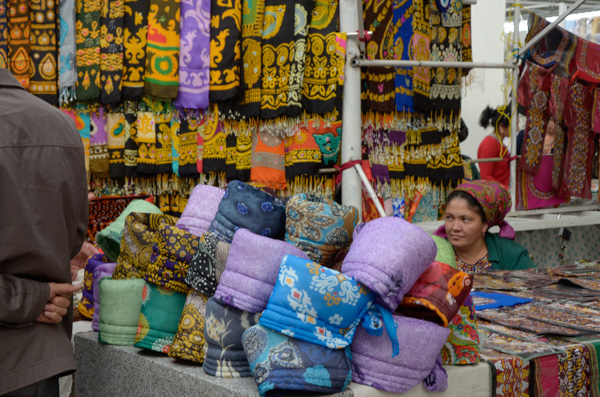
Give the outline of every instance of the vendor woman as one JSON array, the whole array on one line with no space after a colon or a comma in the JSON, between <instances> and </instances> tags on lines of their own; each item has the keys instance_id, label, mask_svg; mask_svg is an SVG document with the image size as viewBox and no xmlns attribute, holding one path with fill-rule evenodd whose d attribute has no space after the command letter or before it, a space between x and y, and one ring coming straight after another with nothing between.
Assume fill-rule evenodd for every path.
<instances>
[{"instance_id":1,"label":"vendor woman","mask_svg":"<svg viewBox=\"0 0 600 397\"><path fill-rule=\"evenodd\" d=\"M446 203L445 222L434 234L447 239L453 247L456 259L456 264L459 269L470 273L488 269L517 270L536 267L525 248L513 241L515 234L514 230L504 219L511 206L511 200L509 192L500 183L493 181L479 180L464 183L458 186L448 195ZM491 226L500 226L499 234L488 232Z\"/></svg>"}]
</instances>

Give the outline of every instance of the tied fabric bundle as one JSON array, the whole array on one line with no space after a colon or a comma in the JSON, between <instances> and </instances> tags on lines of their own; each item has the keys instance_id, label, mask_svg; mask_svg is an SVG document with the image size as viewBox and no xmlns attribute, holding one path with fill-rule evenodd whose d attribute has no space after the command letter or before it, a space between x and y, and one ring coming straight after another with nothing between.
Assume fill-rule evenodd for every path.
<instances>
[{"instance_id":1,"label":"tied fabric bundle","mask_svg":"<svg viewBox=\"0 0 600 397\"><path fill-rule=\"evenodd\" d=\"M433 261L436 255L436 246L432 238L422 229L399 218L388 217L376 219L356 229L353 242L343 262L342 271L346 276L354 279L369 288L377 295L377 299L387 309L395 311L404 296L412 287L419 277Z\"/></svg>"},{"instance_id":2,"label":"tied fabric bundle","mask_svg":"<svg viewBox=\"0 0 600 397\"><path fill-rule=\"evenodd\" d=\"M281 261L285 255L292 255L305 259L309 258L301 250L286 242L257 235L245 229L239 229L234 235L225 267L215 293L215 298L221 302L239 309L254 313L261 312L266 308L271 292L277 281Z\"/></svg>"},{"instance_id":3,"label":"tied fabric bundle","mask_svg":"<svg viewBox=\"0 0 600 397\"><path fill-rule=\"evenodd\" d=\"M260 320L260 324L274 330L308 342L334 349L342 349L350 344L357 326L375 299L374 294L358 282L344 274L322 266L312 261L292 256L286 254L281 263L278 278L265 310Z\"/></svg>"},{"instance_id":4,"label":"tied fabric bundle","mask_svg":"<svg viewBox=\"0 0 600 397\"><path fill-rule=\"evenodd\" d=\"M134 346L140 348L168 354L170 350L174 337L177 333L179 321L181 317L186 299L186 294L166 289L157 285L146 283L143 290L141 312L139 316L137 332Z\"/></svg>"},{"instance_id":5,"label":"tied fabric bundle","mask_svg":"<svg viewBox=\"0 0 600 397\"><path fill-rule=\"evenodd\" d=\"M188 293L183 311L180 319L177 333L174 338L168 355L170 357L182 359L202 364L204 360L204 347L205 343L204 332L205 325L206 305L209 297L193 290Z\"/></svg>"},{"instance_id":6,"label":"tied fabric bundle","mask_svg":"<svg viewBox=\"0 0 600 397\"><path fill-rule=\"evenodd\" d=\"M99 318L99 330L98 341L102 343L116 345L133 345L138 329L138 320L141 310L143 291L145 284L144 280L139 279L123 280L113 280L107 277L99 280L98 287L100 300L102 303L102 313Z\"/></svg>"},{"instance_id":7,"label":"tied fabric bundle","mask_svg":"<svg viewBox=\"0 0 600 397\"><path fill-rule=\"evenodd\" d=\"M96 268L101 265L109 262L108 258L103 254L96 254L89 257L86 262L85 267L82 288L82 296L78 304L78 311L84 316L89 319L93 319L94 309L93 282L93 274Z\"/></svg>"},{"instance_id":8,"label":"tied fabric bundle","mask_svg":"<svg viewBox=\"0 0 600 397\"><path fill-rule=\"evenodd\" d=\"M340 349L330 349L281 334L260 325L255 325L243 333L242 340L243 346L256 382L260 396L265 396L273 392L291 391L323 393L334 393L344 391L351 379L351 360L350 348Z\"/></svg>"},{"instance_id":9,"label":"tied fabric bundle","mask_svg":"<svg viewBox=\"0 0 600 397\"><path fill-rule=\"evenodd\" d=\"M479 341L475 309L472 297L469 295L452 320L448 327L451 332L441 351L442 361L444 365L460 365L471 364L479 362Z\"/></svg>"},{"instance_id":10,"label":"tied fabric bundle","mask_svg":"<svg viewBox=\"0 0 600 397\"><path fill-rule=\"evenodd\" d=\"M225 378L244 377L251 377L252 373L242 344L242 334L252 326L258 323L260 313L250 313L219 303L214 297L207 300L205 329L204 333L206 344L203 368L208 375Z\"/></svg>"},{"instance_id":11,"label":"tied fabric bundle","mask_svg":"<svg viewBox=\"0 0 600 397\"><path fill-rule=\"evenodd\" d=\"M176 225L179 228L185 230L194 235L199 237L209 229L210 225L218 210L220 202L225 194L224 190L213 186L203 185L197 185L191 193L189 199L181 216Z\"/></svg>"},{"instance_id":12,"label":"tied fabric bundle","mask_svg":"<svg viewBox=\"0 0 600 397\"><path fill-rule=\"evenodd\" d=\"M153 246L159 226L163 224L173 225L177 222L177 218L159 213L141 213L133 212L126 218L122 241L120 246L121 250L113 276L114 279L140 278L143 277L149 264L150 264L153 251Z\"/></svg>"},{"instance_id":13,"label":"tied fabric bundle","mask_svg":"<svg viewBox=\"0 0 600 397\"><path fill-rule=\"evenodd\" d=\"M393 315L394 322L398 325L396 332L400 348L398 356L392 357L392 346L389 339L383 336L374 336L361 327L357 330L354 341L351 346L353 361L352 381L363 384L382 390L397 393L405 393L421 382L429 391L444 391L447 387L447 375L439 359L439 353L450 332L448 329L427 321L397 315Z\"/></svg>"},{"instance_id":14,"label":"tied fabric bundle","mask_svg":"<svg viewBox=\"0 0 600 397\"><path fill-rule=\"evenodd\" d=\"M185 281L188 285L203 294L210 296L214 295L221 276L225 269L225 265L229 252L231 243L220 241L215 234L209 231L205 233L200 237L198 250L196 255L192 258Z\"/></svg>"},{"instance_id":15,"label":"tied fabric bundle","mask_svg":"<svg viewBox=\"0 0 600 397\"><path fill-rule=\"evenodd\" d=\"M189 292L189 286L184 282L188 271L190 262L197 252L199 243L199 238L175 226L165 224L161 224L158 229L155 242L153 245L153 253L151 258L151 262L148 266L144 277L146 281L179 292L186 294Z\"/></svg>"},{"instance_id":16,"label":"tied fabric bundle","mask_svg":"<svg viewBox=\"0 0 600 397\"><path fill-rule=\"evenodd\" d=\"M94 300L93 302L94 308L92 322L92 329L99 332L99 324L100 302L100 297L98 285L100 280L105 277L111 277L117 263L103 263L95 268L93 272L93 278L92 287Z\"/></svg>"},{"instance_id":17,"label":"tied fabric bundle","mask_svg":"<svg viewBox=\"0 0 600 397\"><path fill-rule=\"evenodd\" d=\"M261 190L238 180L234 180L228 183L224 196L219 204L219 208L211 225L210 230L216 233L220 240L231 243L235 231L239 228L245 228L257 234L277 239L282 239L285 231L285 206L280 200Z\"/></svg>"},{"instance_id":18,"label":"tied fabric bundle","mask_svg":"<svg viewBox=\"0 0 600 397\"><path fill-rule=\"evenodd\" d=\"M358 212L355 207L341 205L329 199L312 194L301 193L291 197L286 204L286 240L299 248L307 254L310 259L322 265L327 266L332 258L341 249L350 246L353 231L358 221Z\"/></svg>"},{"instance_id":19,"label":"tied fabric bundle","mask_svg":"<svg viewBox=\"0 0 600 397\"><path fill-rule=\"evenodd\" d=\"M434 261L420 277L413 286L405 295L397 311L403 315L433 322L446 327L454 317L469 294L472 288L473 276L459 270L455 269L444 263Z\"/></svg>"}]
</instances>

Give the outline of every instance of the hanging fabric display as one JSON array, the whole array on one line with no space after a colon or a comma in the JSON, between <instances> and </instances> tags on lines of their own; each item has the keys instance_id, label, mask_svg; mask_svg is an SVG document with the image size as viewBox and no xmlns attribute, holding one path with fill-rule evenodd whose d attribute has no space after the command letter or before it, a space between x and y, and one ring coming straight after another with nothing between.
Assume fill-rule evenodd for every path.
<instances>
[{"instance_id":1,"label":"hanging fabric display","mask_svg":"<svg viewBox=\"0 0 600 397\"><path fill-rule=\"evenodd\" d=\"M57 54L57 45L58 41L56 36L57 28L57 23L56 16L58 13L57 2L53 0L30 1L30 45L32 65L32 72L30 76L30 84L29 91L40 98L54 106L58 105L58 93Z\"/></svg>"},{"instance_id":2,"label":"hanging fabric display","mask_svg":"<svg viewBox=\"0 0 600 397\"><path fill-rule=\"evenodd\" d=\"M171 169L173 173L179 177L180 176L179 171L179 152L180 146L179 138L180 126L181 124L179 120L175 118L171 118L171 127L170 131L171 137L171 165L172 165Z\"/></svg>"},{"instance_id":3,"label":"hanging fabric display","mask_svg":"<svg viewBox=\"0 0 600 397\"><path fill-rule=\"evenodd\" d=\"M155 150L156 156L156 173L167 173L172 172L172 151L171 126L172 118L170 113L159 113L155 115L155 122L154 124L155 128L156 146Z\"/></svg>"},{"instance_id":4,"label":"hanging fabric display","mask_svg":"<svg viewBox=\"0 0 600 397\"><path fill-rule=\"evenodd\" d=\"M394 0L393 13L393 18L395 31L394 38L394 59L401 60L410 60L411 39L413 34L413 15L414 9L413 4L413 0ZM414 109L413 102L412 84L413 76L413 68L403 68L399 67L395 69L395 96L396 110L400 112L405 112L412 113Z\"/></svg>"},{"instance_id":5,"label":"hanging fabric display","mask_svg":"<svg viewBox=\"0 0 600 397\"><path fill-rule=\"evenodd\" d=\"M77 111L63 109L63 112L73 119L73 120L82 140L84 150L85 162L85 168L89 176L90 166L90 117L88 114Z\"/></svg>"},{"instance_id":6,"label":"hanging fabric display","mask_svg":"<svg viewBox=\"0 0 600 397\"><path fill-rule=\"evenodd\" d=\"M556 134L554 148L553 164L552 171L552 186L555 190L559 189L562 182L562 173L564 158L566 147L566 136L567 128L565 124L565 118L564 111L567 98L569 83L567 79L554 74L552 78L550 100L550 112L555 116Z\"/></svg>"},{"instance_id":7,"label":"hanging fabric display","mask_svg":"<svg viewBox=\"0 0 600 397\"><path fill-rule=\"evenodd\" d=\"M462 62L473 62L472 49L471 26L471 6L463 3L462 8L462 23L461 40L461 44ZM471 69L463 69L463 76L467 74Z\"/></svg>"},{"instance_id":8,"label":"hanging fabric display","mask_svg":"<svg viewBox=\"0 0 600 397\"><path fill-rule=\"evenodd\" d=\"M543 67L548 68L556 64L562 68L566 73L572 73L574 65L573 59L575 55L576 49L577 41L574 35L559 27L555 27L546 35L534 45L530 49L529 54L533 62ZM524 43L527 43L537 35L550 24L546 19L535 14L530 13L528 20L528 24L529 30Z\"/></svg>"},{"instance_id":9,"label":"hanging fabric display","mask_svg":"<svg viewBox=\"0 0 600 397\"><path fill-rule=\"evenodd\" d=\"M8 29L8 0L0 0L0 68L8 69L8 38L9 34Z\"/></svg>"},{"instance_id":10,"label":"hanging fabric display","mask_svg":"<svg viewBox=\"0 0 600 397\"><path fill-rule=\"evenodd\" d=\"M265 0L265 12L262 35L262 74L261 107L260 115L262 119L269 119L286 114L288 103L288 95L290 84L291 65L292 61L294 40L294 21L295 11L294 0Z\"/></svg>"},{"instance_id":11,"label":"hanging fabric display","mask_svg":"<svg viewBox=\"0 0 600 397\"><path fill-rule=\"evenodd\" d=\"M191 176L197 174L196 160L197 144L197 121L193 117L191 120L183 118L180 123L178 136L179 144L179 175L184 176Z\"/></svg>"},{"instance_id":12,"label":"hanging fabric display","mask_svg":"<svg viewBox=\"0 0 600 397\"><path fill-rule=\"evenodd\" d=\"M226 145L226 135L224 131L222 122L219 122L215 114L215 120L205 124L204 135L202 161L202 173L218 172L222 172L226 171L226 153L225 149Z\"/></svg>"},{"instance_id":13,"label":"hanging fabric display","mask_svg":"<svg viewBox=\"0 0 600 397\"><path fill-rule=\"evenodd\" d=\"M76 37L75 0L65 0L59 2L59 47L58 70L58 90L59 96L58 100L60 105L64 105L75 100L75 87L77 79L75 67L76 59ZM2 28L0 25L0 32Z\"/></svg>"},{"instance_id":14,"label":"hanging fabric display","mask_svg":"<svg viewBox=\"0 0 600 397\"><path fill-rule=\"evenodd\" d=\"M226 155L226 173L225 175L227 180L236 179L236 137L233 133L226 136L225 157Z\"/></svg>"},{"instance_id":15,"label":"hanging fabric display","mask_svg":"<svg viewBox=\"0 0 600 397\"><path fill-rule=\"evenodd\" d=\"M109 177L109 163L106 128L106 120L104 117L103 108L99 108L97 113L92 113L90 123L90 172L98 177L103 178Z\"/></svg>"},{"instance_id":16,"label":"hanging fabric display","mask_svg":"<svg viewBox=\"0 0 600 397\"><path fill-rule=\"evenodd\" d=\"M162 99L175 99L178 93L179 77L178 73L179 65L179 49L180 37L179 33L180 7L180 0L150 0L150 9L148 15L148 30L146 50L146 63L144 79L144 94Z\"/></svg>"},{"instance_id":17,"label":"hanging fabric display","mask_svg":"<svg viewBox=\"0 0 600 397\"><path fill-rule=\"evenodd\" d=\"M125 137L125 118L123 113L109 113L107 116L106 125L109 159L109 172L111 178L124 178L124 159Z\"/></svg>"},{"instance_id":18,"label":"hanging fabric display","mask_svg":"<svg viewBox=\"0 0 600 397\"><path fill-rule=\"evenodd\" d=\"M253 182L263 184L273 189L280 189L282 190L286 188L285 169L285 153L284 144L282 138L260 130L258 133L253 135L251 165L251 173L250 180Z\"/></svg>"},{"instance_id":19,"label":"hanging fabric display","mask_svg":"<svg viewBox=\"0 0 600 397\"><path fill-rule=\"evenodd\" d=\"M101 0L76 0L76 19L78 22L76 32L76 56L77 64L76 68L77 72L76 99L79 101L86 101L91 102L97 100L100 94L100 26Z\"/></svg>"},{"instance_id":20,"label":"hanging fabric display","mask_svg":"<svg viewBox=\"0 0 600 397\"><path fill-rule=\"evenodd\" d=\"M155 120L153 112L137 112L137 134L136 132L138 146L137 159L137 165L136 169L139 174L156 174L156 141Z\"/></svg>"},{"instance_id":21,"label":"hanging fabric display","mask_svg":"<svg viewBox=\"0 0 600 397\"><path fill-rule=\"evenodd\" d=\"M149 7L149 0L125 0L124 17L124 27L123 42L124 50L123 67L122 90L122 99L127 100L136 100L141 98L143 94L144 84L144 77L146 58L146 48L148 29L148 24L147 19Z\"/></svg>"},{"instance_id":22,"label":"hanging fabric display","mask_svg":"<svg viewBox=\"0 0 600 397\"><path fill-rule=\"evenodd\" d=\"M8 0L8 28L10 33L8 43L8 59L9 69L11 73L21 84L25 89L29 89L30 69L31 62L30 55L30 49L29 2L26 0Z\"/></svg>"},{"instance_id":23,"label":"hanging fabric display","mask_svg":"<svg viewBox=\"0 0 600 397\"><path fill-rule=\"evenodd\" d=\"M339 72L336 68L327 68L324 72L321 65L333 65L336 54L336 33L338 29L338 2L333 0L325 0L314 4L311 18L308 38L306 42L305 68L302 92L302 105L306 112L321 114L333 111L336 103L336 94Z\"/></svg>"},{"instance_id":24,"label":"hanging fabric display","mask_svg":"<svg viewBox=\"0 0 600 397\"><path fill-rule=\"evenodd\" d=\"M100 102L104 104L117 103L121 101L121 90L123 70L123 37L124 15L124 5L123 0L104 0L100 20L101 29L100 38L100 55L101 59L100 66L100 79L101 83Z\"/></svg>"},{"instance_id":25,"label":"hanging fabric display","mask_svg":"<svg viewBox=\"0 0 600 397\"><path fill-rule=\"evenodd\" d=\"M243 182L250 182L251 166L252 138L252 134L249 130L236 135L236 179L237 179Z\"/></svg>"},{"instance_id":26,"label":"hanging fabric display","mask_svg":"<svg viewBox=\"0 0 600 397\"><path fill-rule=\"evenodd\" d=\"M313 0L296 0L295 5L294 32L293 44L290 47L290 59L291 61L289 79L289 90L287 116L292 117L296 117L300 115L302 108L302 99L301 95L304 76L306 42L310 25L313 4Z\"/></svg>"},{"instance_id":27,"label":"hanging fabric display","mask_svg":"<svg viewBox=\"0 0 600 397\"><path fill-rule=\"evenodd\" d=\"M227 3L216 0L211 0L211 12L212 16L210 34L210 88L209 97L211 103L235 98L238 93L240 82L241 52L241 34L242 0L237 0Z\"/></svg>"},{"instance_id":28,"label":"hanging fabric display","mask_svg":"<svg viewBox=\"0 0 600 397\"><path fill-rule=\"evenodd\" d=\"M414 30L412 44L413 59L419 61L430 61L430 43L431 43L429 7L425 7L428 0L414 0L413 28ZM413 78L413 99L415 110L428 115L433 111L432 104L430 98L431 69L428 67L414 67Z\"/></svg>"},{"instance_id":29,"label":"hanging fabric display","mask_svg":"<svg viewBox=\"0 0 600 397\"><path fill-rule=\"evenodd\" d=\"M581 38L577 37L576 53L575 60L575 71L574 76L582 80L595 84L600 83L600 67L599 63L600 59L600 45Z\"/></svg>"},{"instance_id":30,"label":"hanging fabric display","mask_svg":"<svg viewBox=\"0 0 600 397\"><path fill-rule=\"evenodd\" d=\"M131 111L125 113L125 135L124 158L124 176L129 177L137 176L137 155L138 151L137 136L137 115L135 112Z\"/></svg>"},{"instance_id":31,"label":"hanging fabric display","mask_svg":"<svg viewBox=\"0 0 600 397\"><path fill-rule=\"evenodd\" d=\"M209 70L210 54L210 0L181 0L181 15L179 69L179 90L174 105L181 109L206 109L209 104L209 83L210 77Z\"/></svg>"}]
</instances>

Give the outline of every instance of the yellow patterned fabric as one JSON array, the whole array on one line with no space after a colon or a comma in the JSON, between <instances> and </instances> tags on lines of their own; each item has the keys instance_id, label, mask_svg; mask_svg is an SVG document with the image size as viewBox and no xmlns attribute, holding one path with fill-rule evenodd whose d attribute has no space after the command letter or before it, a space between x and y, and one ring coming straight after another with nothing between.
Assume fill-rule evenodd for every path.
<instances>
[{"instance_id":1,"label":"yellow patterned fabric","mask_svg":"<svg viewBox=\"0 0 600 397\"><path fill-rule=\"evenodd\" d=\"M147 17L149 5L149 0L125 0L124 17L124 53L122 87L122 98L133 100L141 98L144 86L144 77L146 54L147 32L148 28L147 23Z\"/></svg>"},{"instance_id":2,"label":"yellow patterned fabric","mask_svg":"<svg viewBox=\"0 0 600 397\"><path fill-rule=\"evenodd\" d=\"M137 117L137 141L138 145L137 162L137 169L138 173L147 174L154 174L156 171L156 145L155 122L154 114L150 112L138 112Z\"/></svg>"},{"instance_id":3,"label":"yellow patterned fabric","mask_svg":"<svg viewBox=\"0 0 600 397\"><path fill-rule=\"evenodd\" d=\"M311 18L313 4L313 0L296 0L295 5L295 14L293 43L290 47L290 55L291 63L290 68L287 116L297 117L302 111L302 89L304 76L305 62L305 54L306 44Z\"/></svg>"},{"instance_id":4,"label":"yellow patterned fabric","mask_svg":"<svg viewBox=\"0 0 600 397\"><path fill-rule=\"evenodd\" d=\"M172 173L172 149L171 126L172 118L170 113L160 113L155 115L156 152L156 173Z\"/></svg>"},{"instance_id":5,"label":"yellow patterned fabric","mask_svg":"<svg viewBox=\"0 0 600 397\"><path fill-rule=\"evenodd\" d=\"M202 162L202 169L203 173L218 172L222 172L226 170L226 153L225 149L226 145L226 135L223 129L223 123L218 121L217 116L204 123L203 136L204 141L203 145Z\"/></svg>"},{"instance_id":6,"label":"yellow patterned fabric","mask_svg":"<svg viewBox=\"0 0 600 397\"><path fill-rule=\"evenodd\" d=\"M430 61L430 47L431 37L429 21L430 17L430 7L429 0L414 0L413 27L414 31L411 45L412 49L413 59L421 61ZM413 101L415 110L427 114L431 112L431 104L429 99L430 93L431 69L428 67L415 67L413 77Z\"/></svg>"},{"instance_id":7,"label":"yellow patterned fabric","mask_svg":"<svg viewBox=\"0 0 600 397\"><path fill-rule=\"evenodd\" d=\"M26 0L8 0L8 29L10 33L8 44L8 57L9 69L11 73L21 84L25 89L29 89L30 71L30 52L29 41L30 37L29 14L29 2Z\"/></svg>"},{"instance_id":8,"label":"yellow patterned fabric","mask_svg":"<svg viewBox=\"0 0 600 397\"><path fill-rule=\"evenodd\" d=\"M161 214L131 213L126 217L124 230L120 248L121 250L117 260L115 270L113 273L113 279L143 278L147 268L150 264L155 240L158 229L161 224L175 225L178 219L172 216Z\"/></svg>"},{"instance_id":9,"label":"yellow patterned fabric","mask_svg":"<svg viewBox=\"0 0 600 397\"><path fill-rule=\"evenodd\" d=\"M113 103L117 103L121 101L121 91L123 71L123 36L124 14L124 4L123 0L104 0L100 18L100 52L101 56L100 71L100 79L101 83L100 102L104 104Z\"/></svg>"},{"instance_id":10,"label":"yellow patterned fabric","mask_svg":"<svg viewBox=\"0 0 600 397\"><path fill-rule=\"evenodd\" d=\"M179 167L179 175L184 176L196 175L198 173L197 168L197 134L197 119L193 118L186 119L181 119L178 137L179 143L179 161L178 159Z\"/></svg>"},{"instance_id":11,"label":"yellow patterned fabric","mask_svg":"<svg viewBox=\"0 0 600 397\"><path fill-rule=\"evenodd\" d=\"M58 84L57 61L57 46L58 42L56 34L57 28L57 19L58 9L56 0L30 1L30 46L32 65L32 74L31 74L29 91L45 101L53 105L58 105Z\"/></svg>"},{"instance_id":12,"label":"yellow patterned fabric","mask_svg":"<svg viewBox=\"0 0 600 397\"><path fill-rule=\"evenodd\" d=\"M0 68L8 69L8 27L7 8L8 0L0 0Z\"/></svg>"},{"instance_id":13,"label":"yellow patterned fabric","mask_svg":"<svg viewBox=\"0 0 600 397\"><path fill-rule=\"evenodd\" d=\"M174 338L169 355L170 357L187 360L200 364L204 361L204 350L205 341L204 334L206 307L206 303L210 297L193 290L188 293L179 324L177 333Z\"/></svg>"},{"instance_id":14,"label":"yellow patterned fabric","mask_svg":"<svg viewBox=\"0 0 600 397\"><path fill-rule=\"evenodd\" d=\"M125 132L124 163L124 175L127 177L136 176L137 158L138 147L137 140L137 113L132 110L125 113Z\"/></svg>"},{"instance_id":15,"label":"yellow patterned fabric","mask_svg":"<svg viewBox=\"0 0 600 397\"><path fill-rule=\"evenodd\" d=\"M77 72L76 99L79 101L95 101L99 98L100 90L100 26L101 0L76 0L76 56Z\"/></svg>"}]
</instances>

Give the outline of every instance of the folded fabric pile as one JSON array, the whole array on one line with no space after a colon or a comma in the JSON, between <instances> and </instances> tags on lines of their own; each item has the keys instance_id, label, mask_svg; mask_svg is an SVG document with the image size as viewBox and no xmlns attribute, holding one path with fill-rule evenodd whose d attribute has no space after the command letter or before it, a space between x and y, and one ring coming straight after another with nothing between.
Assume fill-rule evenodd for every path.
<instances>
[{"instance_id":1,"label":"folded fabric pile","mask_svg":"<svg viewBox=\"0 0 600 397\"><path fill-rule=\"evenodd\" d=\"M92 321L92 329L99 332L99 324L100 302L99 290L98 286L100 279L107 277L111 277L117 263L103 263L95 268L93 274L93 286L92 286L94 301L94 311Z\"/></svg>"},{"instance_id":2,"label":"folded fabric pile","mask_svg":"<svg viewBox=\"0 0 600 397\"><path fill-rule=\"evenodd\" d=\"M206 308L209 297L194 290L192 290L188 293L179 323L177 332L173 340L171 348L168 354L171 357L191 361L200 364L204 362L204 350L205 340L204 335Z\"/></svg>"},{"instance_id":3,"label":"folded fabric pile","mask_svg":"<svg viewBox=\"0 0 600 397\"><path fill-rule=\"evenodd\" d=\"M82 288L82 296L77 307L78 311L85 317L91 320L93 319L94 311L94 303L95 301L93 293L93 276L95 269L99 266L110 262L106 255L102 254L96 254L91 256L86 260Z\"/></svg>"},{"instance_id":4,"label":"folded fabric pile","mask_svg":"<svg viewBox=\"0 0 600 397\"><path fill-rule=\"evenodd\" d=\"M225 194L224 190L217 187L205 185L197 185L192 191L181 216L176 225L179 228L185 230L198 237L208 230L212 221L215 217L222 199Z\"/></svg>"},{"instance_id":5,"label":"folded fabric pile","mask_svg":"<svg viewBox=\"0 0 600 397\"><path fill-rule=\"evenodd\" d=\"M144 280L139 279L115 280L106 277L99 280L98 287L100 300L102 303L102 309L99 318L99 332L98 339L100 343L119 345L133 345L135 340L138 329L138 321L140 314L145 284Z\"/></svg>"}]
</instances>

